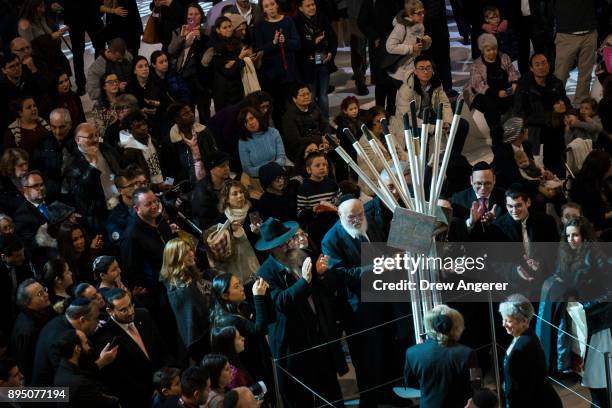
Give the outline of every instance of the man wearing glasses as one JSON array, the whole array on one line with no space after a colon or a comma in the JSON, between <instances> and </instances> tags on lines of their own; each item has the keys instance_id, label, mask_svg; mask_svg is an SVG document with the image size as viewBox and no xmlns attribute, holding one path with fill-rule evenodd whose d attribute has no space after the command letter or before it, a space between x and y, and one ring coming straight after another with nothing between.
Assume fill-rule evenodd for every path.
<instances>
[{"instance_id":1,"label":"man wearing glasses","mask_svg":"<svg viewBox=\"0 0 612 408\"><path fill-rule=\"evenodd\" d=\"M18 315L11 336L11 344L20 369L25 378L26 385L30 383L37 339L41 330L47 322L56 315L50 307L48 289L35 280L30 278L22 282L17 288L16 297L17 305L21 310Z\"/></svg>"},{"instance_id":2,"label":"man wearing glasses","mask_svg":"<svg viewBox=\"0 0 612 408\"><path fill-rule=\"evenodd\" d=\"M49 220L49 213L48 206L46 202L46 188L43 177L39 171L30 171L20 179L21 191L25 200L22 203L17 209L14 215L14 219L17 233L24 241L29 251L35 244L35 237L39 228Z\"/></svg>"},{"instance_id":3,"label":"man wearing glasses","mask_svg":"<svg viewBox=\"0 0 612 408\"><path fill-rule=\"evenodd\" d=\"M10 102L16 100L25 95L34 96L40 95L41 91L48 88L42 76L37 73L24 72L21 60L18 55L12 53L8 53L0 57L0 67L2 75L0 75L0 94L3 98L0 98L0 129L5 129L13 119L10 107Z\"/></svg>"},{"instance_id":4,"label":"man wearing glasses","mask_svg":"<svg viewBox=\"0 0 612 408\"><path fill-rule=\"evenodd\" d=\"M119 202L111 211L106 224L109 241L115 244L119 245L123 237L123 234L128 225L129 219L134 213L132 206L133 204L133 194L136 189L149 186L145 171L135 164L131 164L119 173L115 179L115 185L119 192L118 198Z\"/></svg>"},{"instance_id":5,"label":"man wearing glasses","mask_svg":"<svg viewBox=\"0 0 612 408\"><path fill-rule=\"evenodd\" d=\"M403 134L403 125L402 120L403 114L410 112L409 105L412 100L416 101L418 127L422 127L424 109L428 108L430 110L428 123L432 126L429 127L430 141L433 142L433 133L435 129L436 114L439 104L443 104L442 116L445 136L447 135L452 121L453 113L449 100L444 90L443 85L437 74L434 63L431 57L427 55L420 55L415 58L415 69L401 86L397 94L395 118L392 124L394 133ZM452 154L461 154L469 129L469 123L464 119L460 119L452 150Z\"/></svg>"},{"instance_id":6,"label":"man wearing glasses","mask_svg":"<svg viewBox=\"0 0 612 408\"><path fill-rule=\"evenodd\" d=\"M505 212L505 202L504 191L495 186L495 175L490 164L483 161L475 164L472 170L472 174L470 178L471 187L459 192L453 194L452 199L453 213L458 241L468 241L481 242L486 240L486 235L490 227L490 223Z\"/></svg>"},{"instance_id":7,"label":"man wearing glasses","mask_svg":"<svg viewBox=\"0 0 612 408\"><path fill-rule=\"evenodd\" d=\"M77 148L73 155L65 176L69 192L73 198L78 212L83 215L95 234L105 234L105 223L109 213L107 202L118 194L114 182L115 175L120 171L120 162L118 154L113 148L101 143L96 126L90 123L81 123L75 130L75 140Z\"/></svg>"}]
</instances>

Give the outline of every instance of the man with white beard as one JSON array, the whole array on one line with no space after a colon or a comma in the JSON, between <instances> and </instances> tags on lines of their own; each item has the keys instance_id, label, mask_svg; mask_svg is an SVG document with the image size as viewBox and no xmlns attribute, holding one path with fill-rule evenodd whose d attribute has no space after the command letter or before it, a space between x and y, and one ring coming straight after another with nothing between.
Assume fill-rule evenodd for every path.
<instances>
[{"instance_id":1,"label":"man with white beard","mask_svg":"<svg viewBox=\"0 0 612 408\"><path fill-rule=\"evenodd\" d=\"M345 195L340 198L340 204L338 208L339 220L327 233L322 242L322 252L330 258L328 275L335 275L337 291L341 306L340 317L344 331L348 335L362 331L394 319L398 313L393 303L361 302L361 276L372 272L372 265L362 265L361 252L361 244L384 243L385 239L377 222L367 218L362 202L349 195ZM376 387L402 375L402 364L395 366L395 362L401 361L406 344L396 341L400 339L406 339L407 333L398 333L393 323L349 337L347 340L353 364L355 368L358 386L361 391L376 389L360 395L360 407L372 407L386 403L397 406L391 387Z\"/></svg>"},{"instance_id":2,"label":"man with white beard","mask_svg":"<svg viewBox=\"0 0 612 408\"><path fill-rule=\"evenodd\" d=\"M269 251L269 256L257 272L257 276L264 279L269 285L268 293L273 304L274 316L269 319L268 336L271 351L274 358L279 359L278 381L285 408L313 406L313 395L285 374L287 372L304 383L327 401L342 401L342 395L336 375L344 375L348 370L340 344L337 340L340 336L334 311L334 300L332 294L336 286L333 275L327 275L327 257L319 256L315 263L304 249L300 248L298 232L299 226L297 222L282 222L270 216L260 227L260 239L255 246L258 251ZM329 344L309 352L303 351L325 343ZM324 402L317 400L314 405L319 405Z\"/></svg>"}]
</instances>

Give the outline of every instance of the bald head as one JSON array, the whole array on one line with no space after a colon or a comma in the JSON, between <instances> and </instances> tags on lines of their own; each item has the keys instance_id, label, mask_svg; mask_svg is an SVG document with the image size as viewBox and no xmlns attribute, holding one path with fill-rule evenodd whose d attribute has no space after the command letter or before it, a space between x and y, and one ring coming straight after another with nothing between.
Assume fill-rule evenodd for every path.
<instances>
[{"instance_id":1,"label":"bald head","mask_svg":"<svg viewBox=\"0 0 612 408\"><path fill-rule=\"evenodd\" d=\"M11 41L10 45L10 49L12 53L18 56L22 62L27 58L31 56L31 46L29 42L25 38L21 37L17 37Z\"/></svg>"},{"instance_id":2,"label":"bald head","mask_svg":"<svg viewBox=\"0 0 612 408\"><path fill-rule=\"evenodd\" d=\"M68 134L70 130L72 125L72 121L68 110L63 108L59 108L54 110L50 113L49 120L49 124L51 128L53 134L57 140L61 140L65 139Z\"/></svg>"}]
</instances>

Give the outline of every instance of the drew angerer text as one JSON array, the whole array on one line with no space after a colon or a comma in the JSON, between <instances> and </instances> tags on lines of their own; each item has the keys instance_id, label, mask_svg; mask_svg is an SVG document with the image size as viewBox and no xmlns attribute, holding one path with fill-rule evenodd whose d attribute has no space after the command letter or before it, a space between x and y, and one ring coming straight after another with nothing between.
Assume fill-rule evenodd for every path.
<instances>
[{"instance_id":1,"label":"drew angerer text","mask_svg":"<svg viewBox=\"0 0 612 408\"><path fill-rule=\"evenodd\" d=\"M506 291L508 283L496 282L467 282L463 280L456 282L432 282L423 279L418 281L412 282L406 279L395 282L386 282L382 280L373 280L373 287L375 291L407 291L418 290L425 291L429 290L446 291L467 291L479 293L483 291L495 290L496 291Z\"/></svg>"}]
</instances>

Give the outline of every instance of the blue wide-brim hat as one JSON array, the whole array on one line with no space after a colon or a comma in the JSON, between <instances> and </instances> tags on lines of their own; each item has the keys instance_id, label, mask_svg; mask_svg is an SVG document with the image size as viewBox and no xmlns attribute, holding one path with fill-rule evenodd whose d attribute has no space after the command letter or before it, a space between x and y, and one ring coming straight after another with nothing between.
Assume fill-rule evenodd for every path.
<instances>
[{"instance_id":1,"label":"blue wide-brim hat","mask_svg":"<svg viewBox=\"0 0 612 408\"><path fill-rule=\"evenodd\" d=\"M260 251L269 250L283 245L293 237L299 228L299 224L294 221L290 221L283 223L276 218L270 217L260 226L260 231L261 237L255 245L255 248Z\"/></svg>"}]
</instances>

